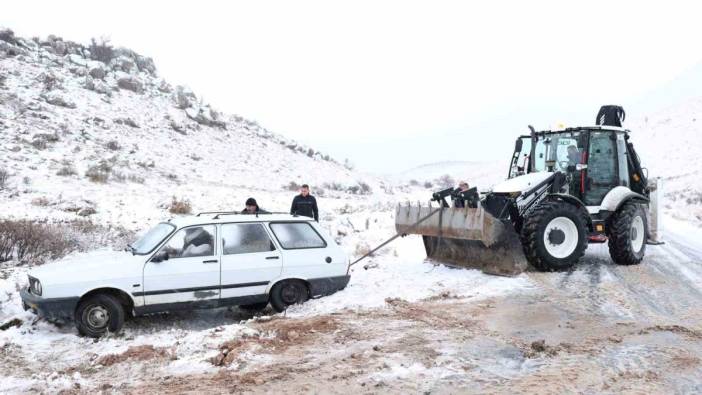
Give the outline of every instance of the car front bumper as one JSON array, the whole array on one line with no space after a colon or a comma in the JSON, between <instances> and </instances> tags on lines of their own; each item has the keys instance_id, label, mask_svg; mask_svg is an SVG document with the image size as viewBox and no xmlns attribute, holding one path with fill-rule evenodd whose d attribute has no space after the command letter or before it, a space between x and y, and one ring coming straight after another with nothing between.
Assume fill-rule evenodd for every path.
<instances>
[{"instance_id":1,"label":"car front bumper","mask_svg":"<svg viewBox=\"0 0 702 395\"><path fill-rule=\"evenodd\" d=\"M73 320L76 307L80 298L78 297L52 298L43 298L29 292L27 288L25 288L20 291L23 307L26 310L31 310L38 315L50 319L68 319Z\"/></svg>"},{"instance_id":2,"label":"car front bumper","mask_svg":"<svg viewBox=\"0 0 702 395\"><path fill-rule=\"evenodd\" d=\"M330 277L313 279L309 279L308 282L310 286L310 291L311 297L316 297L329 295L334 293L345 288L351 279L349 275L344 276Z\"/></svg>"}]
</instances>

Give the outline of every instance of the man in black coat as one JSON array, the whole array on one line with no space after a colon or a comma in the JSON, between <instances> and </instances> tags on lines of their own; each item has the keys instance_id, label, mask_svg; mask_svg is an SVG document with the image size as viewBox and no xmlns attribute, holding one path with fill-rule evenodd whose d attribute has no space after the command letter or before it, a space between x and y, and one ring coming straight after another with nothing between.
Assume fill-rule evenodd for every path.
<instances>
[{"instance_id":1,"label":"man in black coat","mask_svg":"<svg viewBox=\"0 0 702 395\"><path fill-rule=\"evenodd\" d=\"M309 187L307 184L303 184L300 190L300 194L294 197L291 208L290 213L294 215L298 215L305 216L313 218L317 221L319 220L318 215L318 208L317 203L315 197L309 194Z\"/></svg>"},{"instance_id":2,"label":"man in black coat","mask_svg":"<svg viewBox=\"0 0 702 395\"><path fill-rule=\"evenodd\" d=\"M245 203L245 208L240 212L243 214L267 214L268 212L260 208L254 198L248 198Z\"/></svg>"}]
</instances>

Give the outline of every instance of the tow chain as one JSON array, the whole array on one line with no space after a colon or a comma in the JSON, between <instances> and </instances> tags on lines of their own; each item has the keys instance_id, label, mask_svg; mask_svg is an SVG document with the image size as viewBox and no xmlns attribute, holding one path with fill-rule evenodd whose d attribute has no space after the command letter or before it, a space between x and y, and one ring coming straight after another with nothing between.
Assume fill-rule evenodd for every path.
<instances>
[{"instance_id":1,"label":"tow chain","mask_svg":"<svg viewBox=\"0 0 702 395\"><path fill-rule=\"evenodd\" d=\"M374 253L393 241L399 237L403 237L407 236L407 232L411 231L421 223L425 221L432 216L444 208L441 207L434 210L413 224L408 228L406 232L402 233L397 233L392 237L384 242L349 265L349 268L364 259L370 256Z\"/></svg>"}]
</instances>

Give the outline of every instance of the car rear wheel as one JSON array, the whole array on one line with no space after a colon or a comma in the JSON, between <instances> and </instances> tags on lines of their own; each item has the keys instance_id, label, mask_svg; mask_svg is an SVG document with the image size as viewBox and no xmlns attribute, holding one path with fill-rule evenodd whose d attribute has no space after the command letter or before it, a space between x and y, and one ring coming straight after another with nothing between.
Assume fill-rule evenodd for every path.
<instances>
[{"instance_id":1,"label":"car rear wheel","mask_svg":"<svg viewBox=\"0 0 702 395\"><path fill-rule=\"evenodd\" d=\"M98 338L104 335L108 332L117 332L122 328L125 317L124 309L117 298L107 294L97 294L82 300L79 304L75 314L75 318L76 326L80 334L89 337Z\"/></svg>"},{"instance_id":2,"label":"car rear wheel","mask_svg":"<svg viewBox=\"0 0 702 395\"><path fill-rule=\"evenodd\" d=\"M286 280L277 284L271 289L270 300L272 306L277 312L281 312L291 305L303 303L309 299L309 290L304 282L297 280Z\"/></svg>"}]
</instances>

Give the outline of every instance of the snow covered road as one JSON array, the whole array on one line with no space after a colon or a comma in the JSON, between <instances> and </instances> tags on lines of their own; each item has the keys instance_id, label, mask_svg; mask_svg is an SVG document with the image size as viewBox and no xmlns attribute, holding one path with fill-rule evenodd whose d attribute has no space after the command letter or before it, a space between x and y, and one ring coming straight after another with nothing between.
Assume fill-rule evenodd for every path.
<instances>
[{"instance_id":1,"label":"snow covered road","mask_svg":"<svg viewBox=\"0 0 702 395\"><path fill-rule=\"evenodd\" d=\"M702 391L702 233L699 229L668 219L664 246L649 246L643 264L630 267L616 266L609 260L606 245L591 245L583 262L572 271L560 273L528 273L515 278L490 277L476 271L451 269L422 261L421 244L411 238L401 239L394 253L375 257L368 271L358 265L347 290L291 309L285 317L278 316L253 318L233 308L137 318L127 323L124 334L97 341L77 337L71 324L60 329L21 311L14 287L24 276L22 268L2 271L10 277L0 281L0 324L18 317L23 323L0 332L0 388L6 392L130 392L134 393L227 392L310 392L324 383L328 393L486 392L507 393L626 392L693 393Z\"/></svg>"}]
</instances>

